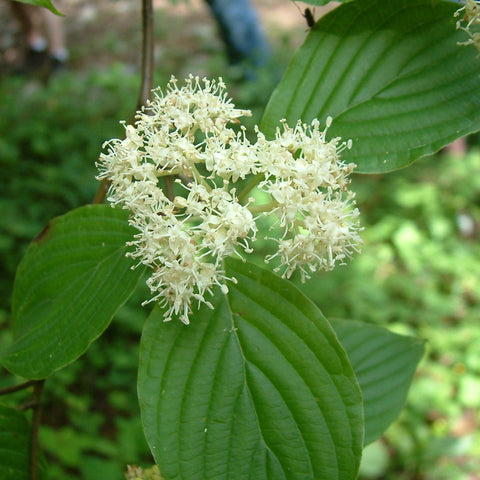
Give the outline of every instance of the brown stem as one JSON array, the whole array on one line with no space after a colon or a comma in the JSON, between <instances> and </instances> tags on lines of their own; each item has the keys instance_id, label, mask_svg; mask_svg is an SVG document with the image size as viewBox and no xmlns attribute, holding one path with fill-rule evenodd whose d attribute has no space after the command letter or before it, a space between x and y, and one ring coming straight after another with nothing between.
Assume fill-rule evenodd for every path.
<instances>
[{"instance_id":1,"label":"brown stem","mask_svg":"<svg viewBox=\"0 0 480 480\"><path fill-rule=\"evenodd\" d=\"M154 23L153 0L142 0L142 53L141 76L141 81L136 110L140 110L147 103L150 98L153 86L154 68ZM92 203L97 204L103 203L109 188L110 184L109 180L103 179L96 193ZM130 121L132 125L135 121L135 111Z\"/></svg>"},{"instance_id":2,"label":"brown stem","mask_svg":"<svg viewBox=\"0 0 480 480\"><path fill-rule=\"evenodd\" d=\"M30 468L31 472L31 480L39 480L39 444L38 437L41 420L42 406L41 401L45 380L35 381L34 386L33 398L34 404L32 405L33 411L32 423L31 444Z\"/></svg>"},{"instance_id":3,"label":"brown stem","mask_svg":"<svg viewBox=\"0 0 480 480\"><path fill-rule=\"evenodd\" d=\"M153 0L142 0L142 30L143 34L142 39L142 64L141 69L142 75L141 84L136 111L140 110L142 106L146 105L150 97L153 86L154 66L154 23Z\"/></svg>"},{"instance_id":4,"label":"brown stem","mask_svg":"<svg viewBox=\"0 0 480 480\"><path fill-rule=\"evenodd\" d=\"M165 178L165 182L167 197L170 201L173 201L174 197L173 184L173 176L166 176Z\"/></svg>"},{"instance_id":5,"label":"brown stem","mask_svg":"<svg viewBox=\"0 0 480 480\"><path fill-rule=\"evenodd\" d=\"M2 389L0 389L0 396L16 392L27 388L35 384L35 380L30 380L23 383L17 385L6 387Z\"/></svg>"},{"instance_id":6,"label":"brown stem","mask_svg":"<svg viewBox=\"0 0 480 480\"><path fill-rule=\"evenodd\" d=\"M98 188L96 193L92 202L94 204L102 204L104 201L110 185L110 181L106 179L103 179L100 184L99 188Z\"/></svg>"}]
</instances>

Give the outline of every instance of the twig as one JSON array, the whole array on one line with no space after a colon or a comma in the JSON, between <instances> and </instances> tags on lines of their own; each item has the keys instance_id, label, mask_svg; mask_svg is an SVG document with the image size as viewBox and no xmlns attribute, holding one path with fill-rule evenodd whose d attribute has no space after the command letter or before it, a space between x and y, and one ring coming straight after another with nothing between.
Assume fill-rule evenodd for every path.
<instances>
[{"instance_id":1,"label":"twig","mask_svg":"<svg viewBox=\"0 0 480 480\"><path fill-rule=\"evenodd\" d=\"M33 399L30 399L20 404L17 408L18 410L22 412L30 409L34 409L37 405L38 403L37 401Z\"/></svg>"},{"instance_id":2,"label":"twig","mask_svg":"<svg viewBox=\"0 0 480 480\"><path fill-rule=\"evenodd\" d=\"M147 104L153 86L154 56L154 24L153 5L152 0L142 0L142 24L143 34L142 57L142 66L141 70L142 74L140 90L136 110L140 110L142 106ZM4 388L0 390L0 395L11 393L27 388L33 385L34 389L32 401L25 403L23 407L33 409L31 441L31 455L30 460L31 480L39 480L39 448L38 435L41 422L41 415L42 411L41 398L44 386L44 380L36 381L31 380L18 385ZM103 203L109 187L109 181L103 180L98 189L93 200L94 204Z\"/></svg>"},{"instance_id":3,"label":"twig","mask_svg":"<svg viewBox=\"0 0 480 480\"><path fill-rule=\"evenodd\" d=\"M147 104L150 97L153 86L154 66L154 23L153 0L142 0L142 53L141 76L141 81L137 104L135 111L130 121L131 124L134 124L136 111L140 110L143 106ZM109 180L103 179L96 193L92 203L97 204L103 203L109 188L110 184Z\"/></svg>"},{"instance_id":4,"label":"twig","mask_svg":"<svg viewBox=\"0 0 480 480\"><path fill-rule=\"evenodd\" d=\"M42 406L41 401L45 380L41 380L39 381L35 381L34 386L33 398L34 404L32 405L33 411L32 423L31 444L30 471L31 469L31 480L39 480L39 444L38 437L41 420Z\"/></svg>"},{"instance_id":5,"label":"twig","mask_svg":"<svg viewBox=\"0 0 480 480\"><path fill-rule=\"evenodd\" d=\"M92 202L94 204L102 204L104 201L110 185L110 181L106 179L103 179L100 184L99 188L98 188L96 193Z\"/></svg>"},{"instance_id":6,"label":"twig","mask_svg":"<svg viewBox=\"0 0 480 480\"><path fill-rule=\"evenodd\" d=\"M23 383L17 385L6 387L2 389L0 389L0 396L16 392L27 388L35 384L35 380L30 380Z\"/></svg>"},{"instance_id":7,"label":"twig","mask_svg":"<svg viewBox=\"0 0 480 480\"><path fill-rule=\"evenodd\" d=\"M153 0L142 0L142 63L141 70L142 76L140 89L136 111L140 110L142 106L146 105L150 97L153 86L154 66L154 23Z\"/></svg>"},{"instance_id":8,"label":"twig","mask_svg":"<svg viewBox=\"0 0 480 480\"><path fill-rule=\"evenodd\" d=\"M166 176L165 179L165 184L167 196L170 201L173 201L174 197L173 184L173 177L171 176Z\"/></svg>"}]
</instances>

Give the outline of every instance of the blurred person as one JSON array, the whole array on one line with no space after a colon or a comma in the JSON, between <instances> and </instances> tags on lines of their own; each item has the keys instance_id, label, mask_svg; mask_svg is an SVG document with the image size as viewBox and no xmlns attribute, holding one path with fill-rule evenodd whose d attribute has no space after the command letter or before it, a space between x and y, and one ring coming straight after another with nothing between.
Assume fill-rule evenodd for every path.
<instances>
[{"instance_id":1,"label":"blurred person","mask_svg":"<svg viewBox=\"0 0 480 480\"><path fill-rule=\"evenodd\" d=\"M215 19L219 29L221 37L225 46L230 65L239 65L245 67L245 77L250 78L255 76L254 70L266 65L270 57L270 48L260 24L258 16L255 10L251 4L250 0L205 0L210 8L211 12Z\"/></svg>"},{"instance_id":2,"label":"blurred person","mask_svg":"<svg viewBox=\"0 0 480 480\"><path fill-rule=\"evenodd\" d=\"M28 73L45 70L49 73L53 73L61 71L66 68L68 57L68 51L66 47L63 18L44 8L9 0L12 11L19 23L23 34L25 38L26 50L23 64L21 71Z\"/></svg>"},{"instance_id":3,"label":"blurred person","mask_svg":"<svg viewBox=\"0 0 480 480\"><path fill-rule=\"evenodd\" d=\"M462 137L457 139L450 144L445 147L444 146L444 150L452 155L457 156L464 156L467 152L467 142L466 137Z\"/></svg>"}]
</instances>

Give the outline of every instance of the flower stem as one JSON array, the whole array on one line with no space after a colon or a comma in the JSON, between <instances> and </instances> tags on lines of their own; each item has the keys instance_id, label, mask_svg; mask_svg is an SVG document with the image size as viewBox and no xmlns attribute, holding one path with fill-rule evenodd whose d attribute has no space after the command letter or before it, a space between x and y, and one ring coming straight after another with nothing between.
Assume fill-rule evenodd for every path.
<instances>
[{"instance_id":1,"label":"flower stem","mask_svg":"<svg viewBox=\"0 0 480 480\"><path fill-rule=\"evenodd\" d=\"M104 201L108 191L110 185L110 181L106 179L103 179L100 184L100 185L95 194L94 198L92 202L94 204L102 204Z\"/></svg>"},{"instance_id":2,"label":"flower stem","mask_svg":"<svg viewBox=\"0 0 480 480\"><path fill-rule=\"evenodd\" d=\"M191 172L195 181L199 184L203 185L207 190L208 192L212 192L212 188L201 174L196 167L194 163L192 163L191 168Z\"/></svg>"},{"instance_id":3,"label":"flower stem","mask_svg":"<svg viewBox=\"0 0 480 480\"><path fill-rule=\"evenodd\" d=\"M7 387L0 389L0 395L4 395L12 393L28 388L36 383L35 382L34 380L30 380L20 384Z\"/></svg>"},{"instance_id":4,"label":"flower stem","mask_svg":"<svg viewBox=\"0 0 480 480\"><path fill-rule=\"evenodd\" d=\"M140 110L144 104L146 105L150 97L153 86L154 64L154 25L153 0L142 0L142 54L141 77L141 81L136 110L129 123L133 124L135 120L136 111ZM92 202L94 204L100 204L104 202L107 193L110 185L109 180L103 179L96 193Z\"/></svg>"},{"instance_id":5,"label":"flower stem","mask_svg":"<svg viewBox=\"0 0 480 480\"><path fill-rule=\"evenodd\" d=\"M251 213L255 213L268 212L272 210L279 205L277 201L272 201L270 202L265 204L259 205L252 205L248 207Z\"/></svg>"},{"instance_id":6,"label":"flower stem","mask_svg":"<svg viewBox=\"0 0 480 480\"><path fill-rule=\"evenodd\" d=\"M257 175L253 177L252 177L238 195L237 198L240 203L244 203L248 194L251 190L257 186L264 177L263 175Z\"/></svg>"},{"instance_id":7,"label":"flower stem","mask_svg":"<svg viewBox=\"0 0 480 480\"><path fill-rule=\"evenodd\" d=\"M31 443L31 453L30 460L31 480L39 480L39 441L38 439L39 429L41 422L41 416L42 410L41 399L45 380L34 381L33 404L32 403L33 412L32 424Z\"/></svg>"},{"instance_id":8,"label":"flower stem","mask_svg":"<svg viewBox=\"0 0 480 480\"><path fill-rule=\"evenodd\" d=\"M165 183L166 193L169 200L172 201L174 200L173 181L173 178L171 175L165 177Z\"/></svg>"},{"instance_id":9,"label":"flower stem","mask_svg":"<svg viewBox=\"0 0 480 480\"><path fill-rule=\"evenodd\" d=\"M141 85L136 110L140 110L147 103L150 98L153 86L154 66L154 25L153 0L142 0L142 64L141 68L142 76Z\"/></svg>"}]
</instances>

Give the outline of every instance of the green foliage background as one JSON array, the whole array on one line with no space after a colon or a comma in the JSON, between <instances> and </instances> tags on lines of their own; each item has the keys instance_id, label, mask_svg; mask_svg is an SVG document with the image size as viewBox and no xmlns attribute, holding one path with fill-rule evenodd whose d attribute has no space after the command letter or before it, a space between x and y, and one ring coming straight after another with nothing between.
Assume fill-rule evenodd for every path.
<instances>
[{"instance_id":1,"label":"green foliage background","mask_svg":"<svg viewBox=\"0 0 480 480\"><path fill-rule=\"evenodd\" d=\"M428 353L413 384L406 409L381 440L367 448L362 469L365 479L406 480L465 480L480 470L480 436L478 432L480 404L480 327L478 320L480 305L480 247L478 242L480 215L480 177L471 173L480 171L480 151L476 149L476 138L471 138L471 150L464 158L440 154L423 160L406 169L386 175L355 176L353 183L365 228L363 253L350 264L299 286L320 305L326 317L351 318L386 326L396 331L428 339ZM100 73L68 73L44 86L22 79L3 78L0 85L0 168L8 174L0 200L2 215L0 223L0 320L5 327L9 314L9 301L14 271L28 243L51 218L91 201L96 188L94 163L103 140L123 134L117 119L129 117L135 105L138 78L116 65ZM136 385L139 338L148 311L139 307L142 291L118 313L108 330L79 361L55 374L46 384L44 422L40 438L50 464L51 479L122 478L125 464L136 462L147 465L152 462L139 421ZM261 113L273 84L265 80L261 87L236 83L230 78L237 103ZM459 219L470 218L477 224L470 235L461 234ZM225 75L223 63L211 64L211 75ZM13 382L6 372L2 372L1 387ZM10 343L5 330L0 331L1 346ZM8 399L12 404L20 402L22 393ZM165 83L164 74L157 75L157 83Z\"/></svg>"},{"instance_id":2,"label":"green foliage background","mask_svg":"<svg viewBox=\"0 0 480 480\"><path fill-rule=\"evenodd\" d=\"M478 225L472 236L462 236L458 223L460 213L478 221L480 217L480 179L470 172L480 171L480 152L473 146L465 158L440 154L417 163L407 169L385 175L356 176L353 181L365 225L363 253L350 264L299 286L319 304L327 317L353 318L386 326L394 330L428 339L428 358L424 360L413 384L406 409L382 439L367 449L363 471L370 474L363 478L413 479L420 473L429 479L465 479L480 468L480 436L477 431L480 403L480 345L479 304L480 247L478 243ZM96 187L93 164L103 139L121 133L116 119L128 116L131 106L119 99L134 98L135 77L123 75L124 82L114 81L122 71L116 68L78 80L73 74L55 81L45 89L28 92L26 82L8 81L1 85L2 110L1 167L11 173L2 196L1 277L2 321L4 326L8 318L8 301L15 268L28 242L51 217L90 201ZM140 301L137 297L121 310L105 335L95 342L82 359L57 373L46 385L46 408L41 440L50 461L50 474L53 479L77 478L94 479L99 471L107 478L121 478L123 467L128 462L151 462L139 421L136 394L136 369L141 328L148 312L138 306ZM63 117L69 128L58 128L57 119ZM14 100L13 92L23 92L21 101ZM2 344L8 343L7 333L2 332ZM4 371L3 386L11 381ZM29 122L21 121L29 112ZM100 95L105 101L95 101Z\"/></svg>"},{"instance_id":3,"label":"green foliage background","mask_svg":"<svg viewBox=\"0 0 480 480\"><path fill-rule=\"evenodd\" d=\"M478 243L478 222L472 235L462 235L459 227L460 215L466 215L477 222L480 218L480 184L477 176L470 173L480 169L480 151L474 146L464 158L443 153L418 162L407 169L383 176L364 176L353 179L366 228L363 236L365 243L362 255L348 266L300 287L320 304L326 316L351 318L388 326L395 331L427 339L427 356L421 364L411 388L406 409L386 433L383 440L366 449L363 471L387 475L372 478L404 479L425 478L434 480L467 479L480 469L480 437L478 430L480 399L480 348L479 301L480 247Z\"/></svg>"}]
</instances>

